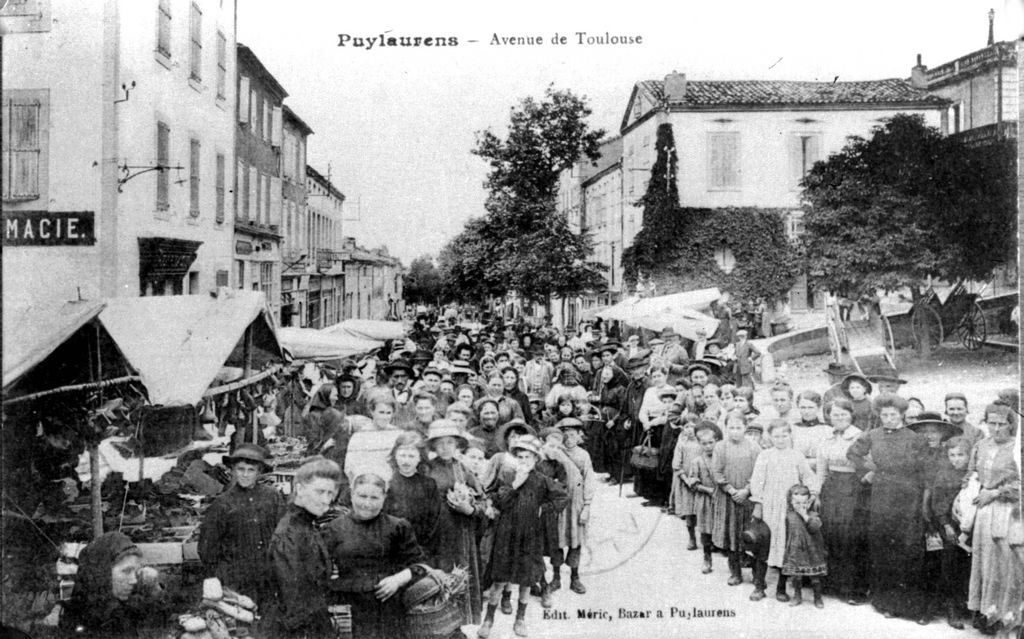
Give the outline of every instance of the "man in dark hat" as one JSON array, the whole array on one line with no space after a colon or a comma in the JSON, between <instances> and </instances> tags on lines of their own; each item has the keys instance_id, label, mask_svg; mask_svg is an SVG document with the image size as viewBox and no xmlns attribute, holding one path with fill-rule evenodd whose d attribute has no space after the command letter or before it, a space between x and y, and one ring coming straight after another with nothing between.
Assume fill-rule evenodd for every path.
<instances>
[{"instance_id":1,"label":"man in dark hat","mask_svg":"<svg viewBox=\"0 0 1024 639\"><path fill-rule=\"evenodd\" d=\"M610 472L615 476L625 479L633 477L633 471L629 464L629 457L632 446L639 444L644 433L639 418L639 411L647 385L647 370L650 364L649 356L641 355L627 361L626 372L631 378L623 396L620 414L625 416L621 426L613 427L614 435L609 438L608 443L612 448L611 458L616 462Z\"/></svg>"},{"instance_id":2,"label":"man in dark hat","mask_svg":"<svg viewBox=\"0 0 1024 639\"><path fill-rule=\"evenodd\" d=\"M411 396L410 388L415 380L415 370L407 360L399 358L384 366L383 371L386 377L386 387L396 402L396 408L394 418L394 423L399 424L406 423L414 418L414 412L410 402Z\"/></svg>"},{"instance_id":3,"label":"man in dark hat","mask_svg":"<svg viewBox=\"0 0 1024 639\"><path fill-rule=\"evenodd\" d=\"M198 551L207 575L219 578L223 585L251 598L260 606L266 606L272 595L272 574L267 555L275 527L285 511L286 505L281 493L273 487L257 484L260 475L272 469L267 451L257 444L240 444L233 454L223 457L223 464L230 469L233 480L226 490L216 498L204 515L199 534Z\"/></svg>"},{"instance_id":4,"label":"man in dark hat","mask_svg":"<svg viewBox=\"0 0 1024 639\"><path fill-rule=\"evenodd\" d=\"M552 386L554 374L554 365L544 357L546 348L540 343L536 343L531 346L529 353L531 359L526 363L522 376L525 383L527 393L534 393L546 397Z\"/></svg>"},{"instance_id":5,"label":"man in dark hat","mask_svg":"<svg viewBox=\"0 0 1024 639\"><path fill-rule=\"evenodd\" d=\"M668 368L668 378L667 383L674 386L678 381L682 377L686 374L686 368L690 359L689 354L681 342L681 337L673 328L667 328L662 331L661 337L666 343L662 355L664 363Z\"/></svg>"},{"instance_id":6,"label":"man in dark hat","mask_svg":"<svg viewBox=\"0 0 1024 639\"><path fill-rule=\"evenodd\" d=\"M736 332L734 373L735 383L738 386L746 386L751 388L755 388L753 376L756 365L761 357L761 353L747 338L747 330L741 329Z\"/></svg>"}]
</instances>

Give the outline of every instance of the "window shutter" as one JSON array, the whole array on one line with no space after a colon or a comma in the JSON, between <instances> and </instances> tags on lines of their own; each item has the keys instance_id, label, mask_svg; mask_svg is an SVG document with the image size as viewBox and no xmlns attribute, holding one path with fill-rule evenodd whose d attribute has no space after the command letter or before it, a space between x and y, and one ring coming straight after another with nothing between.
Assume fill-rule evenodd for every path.
<instances>
[{"instance_id":1,"label":"window shutter","mask_svg":"<svg viewBox=\"0 0 1024 639\"><path fill-rule=\"evenodd\" d=\"M234 196L235 216L236 220L246 220L248 211L248 190L246 185L247 171L243 160L238 160L234 182L235 187Z\"/></svg>"},{"instance_id":2,"label":"window shutter","mask_svg":"<svg viewBox=\"0 0 1024 639\"><path fill-rule=\"evenodd\" d=\"M249 78L241 76L239 80L238 105L238 121L241 123L249 123L250 99Z\"/></svg>"},{"instance_id":3,"label":"window shutter","mask_svg":"<svg viewBox=\"0 0 1024 639\"><path fill-rule=\"evenodd\" d=\"M809 171L817 161L821 160L820 141L821 143L820 136L816 134L809 137L807 145L807 157L806 170Z\"/></svg>"},{"instance_id":4,"label":"window shutter","mask_svg":"<svg viewBox=\"0 0 1024 639\"><path fill-rule=\"evenodd\" d=\"M254 167L249 167L249 194L248 219L250 223L258 223L258 212L259 176L257 169Z\"/></svg>"},{"instance_id":5,"label":"window shutter","mask_svg":"<svg viewBox=\"0 0 1024 639\"><path fill-rule=\"evenodd\" d=\"M283 209L282 188L282 180L278 177L272 177L270 180L270 209L268 217L268 224L275 225L280 229L282 224Z\"/></svg>"},{"instance_id":6,"label":"window shutter","mask_svg":"<svg viewBox=\"0 0 1024 639\"><path fill-rule=\"evenodd\" d=\"M790 168L790 181L794 188L798 187L799 183L803 176L803 151L802 146L803 142L801 134L795 134L790 137L788 147L788 156Z\"/></svg>"},{"instance_id":7,"label":"window shutter","mask_svg":"<svg viewBox=\"0 0 1024 639\"><path fill-rule=\"evenodd\" d=\"M282 108L274 106L273 110L271 136L271 142L272 146L280 147L282 144L282 131L283 123Z\"/></svg>"}]
</instances>

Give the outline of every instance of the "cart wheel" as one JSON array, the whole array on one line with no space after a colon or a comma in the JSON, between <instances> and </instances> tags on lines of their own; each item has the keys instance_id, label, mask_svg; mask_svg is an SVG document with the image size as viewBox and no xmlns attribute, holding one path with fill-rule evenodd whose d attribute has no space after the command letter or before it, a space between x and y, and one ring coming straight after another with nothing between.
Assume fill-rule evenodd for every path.
<instances>
[{"instance_id":1,"label":"cart wheel","mask_svg":"<svg viewBox=\"0 0 1024 639\"><path fill-rule=\"evenodd\" d=\"M967 310L959 322L956 328L956 334L961 343L969 350L978 350L984 344L987 337L987 324L984 313L980 306L975 301Z\"/></svg>"},{"instance_id":2,"label":"cart wheel","mask_svg":"<svg viewBox=\"0 0 1024 639\"><path fill-rule=\"evenodd\" d=\"M890 322L886 316L882 314L881 318L882 322L882 337L886 353L886 359L893 370L897 370L896 349L894 337Z\"/></svg>"},{"instance_id":3,"label":"cart wheel","mask_svg":"<svg viewBox=\"0 0 1024 639\"><path fill-rule=\"evenodd\" d=\"M944 338L943 328L941 318L932 306L923 302L914 305L911 315L911 326L915 345L918 349L926 335L928 339L929 352L940 346Z\"/></svg>"}]
</instances>

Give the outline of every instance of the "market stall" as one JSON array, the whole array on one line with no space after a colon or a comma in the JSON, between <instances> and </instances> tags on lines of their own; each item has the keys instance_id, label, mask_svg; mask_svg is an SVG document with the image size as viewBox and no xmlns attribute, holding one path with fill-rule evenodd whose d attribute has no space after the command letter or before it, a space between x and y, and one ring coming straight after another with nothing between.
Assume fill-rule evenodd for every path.
<instances>
[{"instance_id":1,"label":"market stall","mask_svg":"<svg viewBox=\"0 0 1024 639\"><path fill-rule=\"evenodd\" d=\"M364 319L350 319L320 330L321 332L331 335L345 335L361 339L381 341L396 339L404 339L407 333L407 328L402 322Z\"/></svg>"},{"instance_id":2,"label":"market stall","mask_svg":"<svg viewBox=\"0 0 1024 639\"><path fill-rule=\"evenodd\" d=\"M278 337L284 351L294 360L321 362L335 361L367 353L384 346L384 341L359 337L346 331L328 332L324 330L288 327L278 329Z\"/></svg>"},{"instance_id":3,"label":"market stall","mask_svg":"<svg viewBox=\"0 0 1024 639\"><path fill-rule=\"evenodd\" d=\"M606 320L616 320L630 326L656 331L671 327L683 337L692 340L698 340L698 331L703 330L706 336L714 335L720 321L709 315L711 303L721 298L722 294L717 287L655 297L632 297L607 308L597 310L594 315Z\"/></svg>"}]
</instances>

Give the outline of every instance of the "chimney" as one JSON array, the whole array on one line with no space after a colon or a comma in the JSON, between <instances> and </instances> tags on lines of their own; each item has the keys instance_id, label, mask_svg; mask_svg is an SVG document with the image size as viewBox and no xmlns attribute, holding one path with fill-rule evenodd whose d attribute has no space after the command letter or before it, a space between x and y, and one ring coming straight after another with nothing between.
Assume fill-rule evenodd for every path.
<instances>
[{"instance_id":1,"label":"chimney","mask_svg":"<svg viewBox=\"0 0 1024 639\"><path fill-rule=\"evenodd\" d=\"M987 46L992 46L994 43L994 9L990 9L988 13L989 22L989 26Z\"/></svg>"},{"instance_id":2,"label":"chimney","mask_svg":"<svg viewBox=\"0 0 1024 639\"><path fill-rule=\"evenodd\" d=\"M917 89L927 89L927 74L926 76L927 67L923 66L921 54L917 54L917 63L911 70L911 78L910 80L911 86Z\"/></svg>"},{"instance_id":3,"label":"chimney","mask_svg":"<svg viewBox=\"0 0 1024 639\"><path fill-rule=\"evenodd\" d=\"M674 69L673 72L665 76L664 83L664 91L665 97L668 102L680 102L684 101L687 87L687 82L685 74L678 73Z\"/></svg>"}]
</instances>

